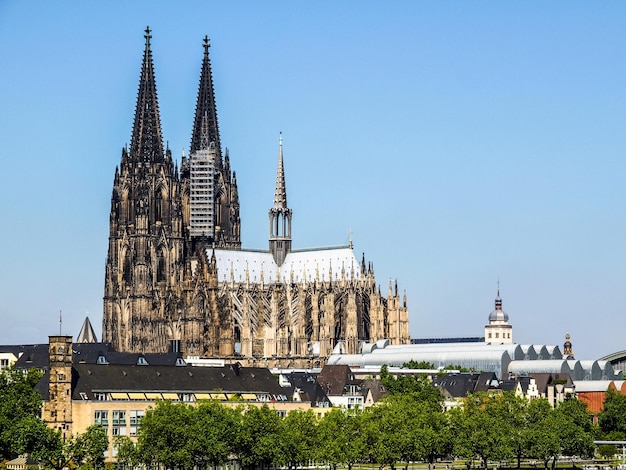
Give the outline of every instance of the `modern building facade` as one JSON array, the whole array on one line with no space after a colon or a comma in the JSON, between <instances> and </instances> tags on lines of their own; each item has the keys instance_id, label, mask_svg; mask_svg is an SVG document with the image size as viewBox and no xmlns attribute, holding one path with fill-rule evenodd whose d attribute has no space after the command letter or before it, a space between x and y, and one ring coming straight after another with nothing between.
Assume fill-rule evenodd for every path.
<instances>
[{"instance_id":1,"label":"modern building facade","mask_svg":"<svg viewBox=\"0 0 626 470\"><path fill-rule=\"evenodd\" d=\"M151 33L147 31L130 148L122 149L121 162L115 173L111 202L109 246L106 264L102 340L111 343L116 350L134 352L165 352L174 343L186 355L232 359L247 365L301 367L320 367L335 348L357 354L362 343L388 338L393 344L409 343L407 299L390 286L386 299L374 279L373 265L355 257L352 245L310 250L293 250L291 229L292 210L288 208L281 138L273 207L269 211L269 250L245 250L241 248L239 206L236 174L231 170L228 152L222 153L217 117L208 42L206 37L189 157L183 156L179 167L163 144L151 48Z\"/></svg>"}]
</instances>

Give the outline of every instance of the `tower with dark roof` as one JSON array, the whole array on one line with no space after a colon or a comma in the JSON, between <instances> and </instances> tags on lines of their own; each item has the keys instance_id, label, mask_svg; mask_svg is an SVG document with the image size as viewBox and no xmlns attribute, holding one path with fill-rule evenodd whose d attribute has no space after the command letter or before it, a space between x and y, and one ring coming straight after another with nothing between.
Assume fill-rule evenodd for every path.
<instances>
[{"instance_id":1,"label":"tower with dark roof","mask_svg":"<svg viewBox=\"0 0 626 470\"><path fill-rule=\"evenodd\" d=\"M500 296L500 292L498 287L494 310L490 314L488 320L489 323L485 326L485 342L500 344L500 343L509 344L513 342L512 333L512 325L509 324L509 316L502 308L502 300Z\"/></svg>"}]
</instances>

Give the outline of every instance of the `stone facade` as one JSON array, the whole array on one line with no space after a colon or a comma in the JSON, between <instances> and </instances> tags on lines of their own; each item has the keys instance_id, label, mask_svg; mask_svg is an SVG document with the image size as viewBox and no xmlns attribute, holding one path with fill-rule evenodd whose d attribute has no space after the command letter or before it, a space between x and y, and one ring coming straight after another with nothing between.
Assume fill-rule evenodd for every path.
<instances>
[{"instance_id":1,"label":"stone facade","mask_svg":"<svg viewBox=\"0 0 626 470\"><path fill-rule=\"evenodd\" d=\"M388 299L382 296L376 284L372 265L357 261L349 245L340 265L330 257L335 251L326 248L327 260L317 260L308 252L297 256L291 247L291 210L287 206L281 141L274 204L270 212L269 260L255 277L242 268L238 277L223 265L225 259L243 263L252 252L241 249L239 207L236 173L231 172L229 155L221 150L209 54L209 44L206 38L189 158L183 155L180 170L174 162L170 150L163 147L150 40L150 31L146 30L146 41L130 148L123 148L120 164L115 173L111 205L109 245L105 277L103 341L111 342L116 350L132 352L164 352L173 344L186 355L232 359L247 365L276 365L303 366L321 365L335 347L354 354L363 342L388 338L395 344L409 344L407 300L390 287ZM295 259L308 266L309 274L299 278L294 273L279 275ZM212 170L214 177L208 181L195 179L193 175L205 175ZM202 227L194 226L195 220L203 222ZM310 274L313 264L317 274Z\"/></svg>"},{"instance_id":2,"label":"stone facade","mask_svg":"<svg viewBox=\"0 0 626 470\"><path fill-rule=\"evenodd\" d=\"M72 430L73 413L72 406L72 336L49 336L49 360L50 362L48 384L48 392L49 400L45 402L42 411L42 420L51 427L60 430L63 437L72 436Z\"/></svg>"}]
</instances>

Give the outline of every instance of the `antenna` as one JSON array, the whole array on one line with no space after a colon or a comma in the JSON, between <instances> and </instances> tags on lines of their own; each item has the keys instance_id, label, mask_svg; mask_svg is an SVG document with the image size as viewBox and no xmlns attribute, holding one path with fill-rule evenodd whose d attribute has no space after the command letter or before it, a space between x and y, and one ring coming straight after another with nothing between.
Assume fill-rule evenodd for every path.
<instances>
[{"instance_id":1,"label":"antenna","mask_svg":"<svg viewBox=\"0 0 626 470\"><path fill-rule=\"evenodd\" d=\"M62 336L62 312L60 309L59 314L59 335Z\"/></svg>"}]
</instances>

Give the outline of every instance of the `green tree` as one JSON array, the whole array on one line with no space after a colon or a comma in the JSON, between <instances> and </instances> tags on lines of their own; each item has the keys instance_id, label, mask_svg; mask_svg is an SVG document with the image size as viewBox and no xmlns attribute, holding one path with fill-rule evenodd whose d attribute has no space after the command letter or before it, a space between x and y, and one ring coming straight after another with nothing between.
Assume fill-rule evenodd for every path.
<instances>
[{"instance_id":1,"label":"green tree","mask_svg":"<svg viewBox=\"0 0 626 470\"><path fill-rule=\"evenodd\" d=\"M27 452L31 453L37 444L33 439L23 438L23 430L38 426L32 418L39 418L42 404L41 397L34 388L43 374L34 368L26 372L10 368L5 368L0 373L0 460L13 458L22 453Z\"/></svg>"},{"instance_id":2,"label":"green tree","mask_svg":"<svg viewBox=\"0 0 626 470\"><path fill-rule=\"evenodd\" d=\"M512 392L504 392L501 397L491 401L488 412L496 414L501 422L502 430L508 439L508 446L515 457L517 461L517 467L520 468L522 459L525 454L527 439L526 441L527 419L527 408L529 401L521 397L517 396Z\"/></svg>"},{"instance_id":3,"label":"green tree","mask_svg":"<svg viewBox=\"0 0 626 470\"><path fill-rule=\"evenodd\" d=\"M543 464L545 469L548 469L551 459L553 467L555 465L561 449L561 441L560 432L561 422L549 403L544 399L532 401L529 407L529 424L526 434L526 448L527 456L533 458L540 460Z\"/></svg>"},{"instance_id":4,"label":"green tree","mask_svg":"<svg viewBox=\"0 0 626 470\"><path fill-rule=\"evenodd\" d=\"M410 361L403 363L402 368L409 369L418 369L431 370L435 369L435 366L431 363L427 361L422 361L410 360Z\"/></svg>"},{"instance_id":5,"label":"green tree","mask_svg":"<svg viewBox=\"0 0 626 470\"><path fill-rule=\"evenodd\" d=\"M216 401L210 401L203 401L195 408L190 410L193 418L189 425L191 434L194 438L190 444L191 450L195 464L199 467L204 467L207 463L214 466L225 463L234 451L234 443L239 431L241 423L241 408L232 408L224 406Z\"/></svg>"},{"instance_id":6,"label":"green tree","mask_svg":"<svg viewBox=\"0 0 626 470\"><path fill-rule=\"evenodd\" d=\"M560 435L561 441L561 454L567 456L577 456L585 458L589 458L593 456L595 448L593 443L594 439L594 430L591 413L588 410L586 404L577 399L571 399L563 402L558 405L555 411L561 425Z\"/></svg>"},{"instance_id":7,"label":"green tree","mask_svg":"<svg viewBox=\"0 0 626 470\"><path fill-rule=\"evenodd\" d=\"M117 450L117 461L132 469L138 466L140 462L136 444L127 436L115 436L114 441L114 445Z\"/></svg>"},{"instance_id":8,"label":"green tree","mask_svg":"<svg viewBox=\"0 0 626 470\"><path fill-rule=\"evenodd\" d=\"M605 395L603 410L598 415L598 424L600 429L605 437L611 436L611 440L623 440L626 436L626 395L623 395L610 388Z\"/></svg>"},{"instance_id":9,"label":"green tree","mask_svg":"<svg viewBox=\"0 0 626 470\"><path fill-rule=\"evenodd\" d=\"M49 434L45 437L46 444L33 452L32 456L43 463L46 468L58 470L80 466L84 459L85 455L84 447L79 435L72 436L64 438L59 430L55 430L49 429Z\"/></svg>"},{"instance_id":10,"label":"green tree","mask_svg":"<svg viewBox=\"0 0 626 470\"><path fill-rule=\"evenodd\" d=\"M109 442L106 429L99 425L93 425L88 427L84 433L78 437L78 444L80 447L80 452L81 462L79 464L84 462L90 468L100 467L104 465L105 453L108 450Z\"/></svg>"},{"instance_id":11,"label":"green tree","mask_svg":"<svg viewBox=\"0 0 626 470\"><path fill-rule=\"evenodd\" d=\"M366 438L366 442L370 460L379 464L381 469L388 464L394 470L397 462L406 460L407 456L410 452L410 439L408 435L408 422L401 409L395 402L384 401L377 406L366 408L363 415L363 426Z\"/></svg>"},{"instance_id":12,"label":"green tree","mask_svg":"<svg viewBox=\"0 0 626 470\"><path fill-rule=\"evenodd\" d=\"M154 408L149 409L141 419L141 426L138 431L137 448L138 458L140 462L148 466L156 464L161 464L167 468L187 470L192 468L194 464L194 458L192 446L194 440L198 438L191 433L191 429L188 424L193 421L192 410L190 406L183 403L174 404L169 401L159 401Z\"/></svg>"},{"instance_id":13,"label":"green tree","mask_svg":"<svg viewBox=\"0 0 626 470\"><path fill-rule=\"evenodd\" d=\"M279 461L280 447L276 444L280 441L281 423L281 419L275 411L264 405L261 408L250 405L247 409L242 418L242 424L240 433L237 437L236 450L243 466L251 468L257 465L270 465Z\"/></svg>"},{"instance_id":14,"label":"green tree","mask_svg":"<svg viewBox=\"0 0 626 470\"><path fill-rule=\"evenodd\" d=\"M452 409L451 414L452 424L455 433L454 448L456 455L471 459L477 459L481 461L483 468L487 468L488 462L494 460L499 461L513 457L513 450L507 432L507 423L497 405L497 401L500 397L493 397L485 393L476 393L469 395L462 409Z\"/></svg>"},{"instance_id":15,"label":"green tree","mask_svg":"<svg viewBox=\"0 0 626 470\"><path fill-rule=\"evenodd\" d=\"M287 465L290 470L299 465L306 464L315 457L315 450L318 445L316 420L315 416L311 410L306 411L294 410L289 413L282 421L281 425L280 440L280 458L279 462Z\"/></svg>"},{"instance_id":16,"label":"green tree","mask_svg":"<svg viewBox=\"0 0 626 470\"><path fill-rule=\"evenodd\" d=\"M317 426L318 444L316 456L317 460L329 465L335 470L338 464L346 465L350 470L354 464L363 460L363 456L366 452L366 445L365 434L362 430L363 410L348 410L344 408L333 408L321 418Z\"/></svg>"},{"instance_id":17,"label":"green tree","mask_svg":"<svg viewBox=\"0 0 626 470\"><path fill-rule=\"evenodd\" d=\"M416 394L416 399L423 401L427 401L431 403L435 406L440 406L443 402L443 396L440 390L432 385L428 377L424 374L417 376L412 374L408 375L398 375L396 378L389 373L387 365L382 365L380 375L382 384L391 395L412 393L410 394Z\"/></svg>"}]
</instances>

